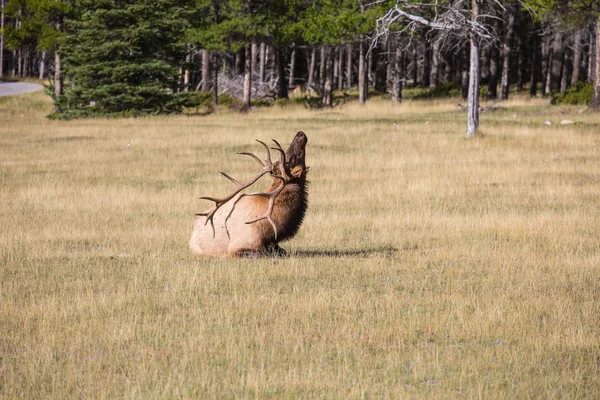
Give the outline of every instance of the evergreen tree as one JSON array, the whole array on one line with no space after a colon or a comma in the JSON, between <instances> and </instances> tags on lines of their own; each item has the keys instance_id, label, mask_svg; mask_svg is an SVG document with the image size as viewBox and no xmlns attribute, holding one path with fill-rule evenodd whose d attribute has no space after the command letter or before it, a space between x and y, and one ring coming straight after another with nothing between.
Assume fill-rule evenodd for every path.
<instances>
[{"instance_id":1,"label":"evergreen tree","mask_svg":"<svg viewBox=\"0 0 600 400\"><path fill-rule=\"evenodd\" d=\"M179 67L185 63L186 47L183 34L187 3L183 0L161 0L157 1L143 0L102 0L97 1L82 1L77 5L82 15L76 20L66 22L67 35L60 47L64 60L65 74L71 82L62 95L56 99L57 111L67 117L77 116L121 114L149 114L181 112L184 97L176 93L179 87Z\"/></svg>"}]
</instances>

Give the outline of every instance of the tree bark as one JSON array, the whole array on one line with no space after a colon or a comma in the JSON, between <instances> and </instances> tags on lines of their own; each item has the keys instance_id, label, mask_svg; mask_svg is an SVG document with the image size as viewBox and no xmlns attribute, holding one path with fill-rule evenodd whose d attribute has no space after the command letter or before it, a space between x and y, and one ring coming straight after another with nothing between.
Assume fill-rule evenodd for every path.
<instances>
[{"instance_id":1,"label":"tree bark","mask_svg":"<svg viewBox=\"0 0 600 400\"><path fill-rule=\"evenodd\" d=\"M463 100L468 98L469 88L469 45L464 45L461 51L461 69L462 69L461 73L462 95Z\"/></svg>"},{"instance_id":2,"label":"tree bark","mask_svg":"<svg viewBox=\"0 0 600 400\"><path fill-rule=\"evenodd\" d=\"M438 76L440 60L440 40L436 38L431 49L431 55L432 53L431 62L431 69L429 77L429 88L436 88L438 85Z\"/></svg>"},{"instance_id":3,"label":"tree bark","mask_svg":"<svg viewBox=\"0 0 600 400\"><path fill-rule=\"evenodd\" d=\"M316 58L316 48L314 45L311 50L310 61L308 71L307 91L312 91L314 86L314 77Z\"/></svg>"},{"instance_id":4,"label":"tree bark","mask_svg":"<svg viewBox=\"0 0 600 400\"><path fill-rule=\"evenodd\" d=\"M217 51L213 51L212 54L213 58L212 67L213 79L212 86L213 102L214 106L218 106L218 82L219 60L219 55Z\"/></svg>"},{"instance_id":5,"label":"tree bark","mask_svg":"<svg viewBox=\"0 0 600 400\"><path fill-rule=\"evenodd\" d=\"M590 106L595 109L600 109L600 45L600 16L596 19L595 36L595 49L594 53L595 64L594 71L593 94L592 100Z\"/></svg>"},{"instance_id":6,"label":"tree bark","mask_svg":"<svg viewBox=\"0 0 600 400\"><path fill-rule=\"evenodd\" d=\"M576 85L579 80L581 65L582 48L581 43L581 29L576 29L574 33L573 38L574 43L573 44L573 70L571 78L571 86Z\"/></svg>"},{"instance_id":7,"label":"tree bark","mask_svg":"<svg viewBox=\"0 0 600 400\"><path fill-rule=\"evenodd\" d=\"M3 76L4 66L4 26L5 19L4 14L4 0L0 0L0 78L4 77Z\"/></svg>"},{"instance_id":8,"label":"tree bark","mask_svg":"<svg viewBox=\"0 0 600 400\"><path fill-rule=\"evenodd\" d=\"M62 87L63 85L63 81L61 63L61 59L60 55L57 51L55 54L55 61L54 65L55 69L54 77L55 83L55 97L57 98L62 95L63 91Z\"/></svg>"},{"instance_id":9,"label":"tree bark","mask_svg":"<svg viewBox=\"0 0 600 400\"><path fill-rule=\"evenodd\" d=\"M594 29L596 25L595 23L591 24L590 35L590 46L588 64L588 77L587 82L594 82L595 62L595 57L597 45L595 38L595 31Z\"/></svg>"},{"instance_id":10,"label":"tree bark","mask_svg":"<svg viewBox=\"0 0 600 400\"><path fill-rule=\"evenodd\" d=\"M569 59L567 51L563 52L563 57L562 68L560 84L560 91L561 93L566 91L567 90L568 82L568 70L567 70Z\"/></svg>"},{"instance_id":11,"label":"tree bark","mask_svg":"<svg viewBox=\"0 0 600 400\"><path fill-rule=\"evenodd\" d=\"M23 48L22 46L17 49L18 58L17 65L18 71L18 75L19 77L23 77Z\"/></svg>"},{"instance_id":12,"label":"tree bark","mask_svg":"<svg viewBox=\"0 0 600 400\"><path fill-rule=\"evenodd\" d=\"M412 47L412 83L413 87L417 87L418 77L418 52L416 42L415 42Z\"/></svg>"},{"instance_id":13,"label":"tree bark","mask_svg":"<svg viewBox=\"0 0 600 400\"><path fill-rule=\"evenodd\" d=\"M358 43L359 48L358 81L359 105L364 105L366 101L366 70L364 51L364 45L362 41Z\"/></svg>"},{"instance_id":14,"label":"tree bark","mask_svg":"<svg viewBox=\"0 0 600 400\"><path fill-rule=\"evenodd\" d=\"M492 44L488 44L481 49L480 69L481 77L481 81L484 84L488 83L489 77L490 56Z\"/></svg>"},{"instance_id":15,"label":"tree bark","mask_svg":"<svg viewBox=\"0 0 600 400\"><path fill-rule=\"evenodd\" d=\"M552 44L552 49L551 68L550 91L557 91L560 89L561 73L563 61L563 35L562 31L558 30L555 34L553 43Z\"/></svg>"},{"instance_id":16,"label":"tree bark","mask_svg":"<svg viewBox=\"0 0 600 400\"><path fill-rule=\"evenodd\" d=\"M332 108L333 88L333 63L334 59L333 52L333 48L330 46L323 46L322 49L323 49L324 59L321 60L324 62L323 89L322 104L324 108Z\"/></svg>"},{"instance_id":17,"label":"tree bark","mask_svg":"<svg viewBox=\"0 0 600 400\"><path fill-rule=\"evenodd\" d=\"M425 41L423 47L423 61L422 66L423 64L422 81L422 86L425 88L430 86L430 70L431 72L429 53L430 55L430 49L428 45L428 42Z\"/></svg>"},{"instance_id":18,"label":"tree bark","mask_svg":"<svg viewBox=\"0 0 600 400\"><path fill-rule=\"evenodd\" d=\"M509 95L510 62L511 50L511 43L514 33L515 15L517 11L515 7L507 4L507 17L506 32L502 46L502 57L503 61L501 81L501 88L500 99L504 100L508 99Z\"/></svg>"},{"instance_id":19,"label":"tree bark","mask_svg":"<svg viewBox=\"0 0 600 400\"><path fill-rule=\"evenodd\" d=\"M548 87L547 85L548 81L549 71L549 58L550 54L549 37L545 35L542 39L541 48L541 84L542 82L541 89L541 94L543 98L546 95Z\"/></svg>"},{"instance_id":20,"label":"tree bark","mask_svg":"<svg viewBox=\"0 0 600 400\"><path fill-rule=\"evenodd\" d=\"M190 69L191 57L191 53L187 53L185 60L186 64L184 68L183 84L183 88L184 92L188 92L189 91L190 77Z\"/></svg>"},{"instance_id":21,"label":"tree bark","mask_svg":"<svg viewBox=\"0 0 600 400\"><path fill-rule=\"evenodd\" d=\"M352 59L353 47L351 43L347 43L346 54L346 85L349 90L352 86Z\"/></svg>"},{"instance_id":22,"label":"tree bark","mask_svg":"<svg viewBox=\"0 0 600 400\"><path fill-rule=\"evenodd\" d=\"M339 46L339 50L338 67L338 79L337 88L339 91L343 90L344 79L344 75L343 71L344 71L343 65L344 57L343 58L344 52L344 46Z\"/></svg>"},{"instance_id":23,"label":"tree bark","mask_svg":"<svg viewBox=\"0 0 600 400\"><path fill-rule=\"evenodd\" d=\"M517 91L519 92L523 91L525 71L525 51L523 42L521 37L519 35L517 41L518 50L517 69L518 67L517 74Z\"/></svg>"},{"instance_id":24,"label":"tree bark","mask_svg":"<svg viewBox=\"0 0 600 400\"><path fill-rule=\"evenodd\" d=\"M479 49L477 39L474 33L470 33L470 67L469 82L468 105L468 116L466 137L470 138L474 137L479 125L479 81L480 77L479 56ZM479 13L480 0L472 0L471 19L474 23L477 20Z\"/></svg>"},{"instance_id":25,"label":"tree bark","mask_svg":"<svg viewBox=\"0 0 600 400\"><path fill-rule=\"evenodd\" d=\"M54 94L56 99L63 94L63 80L61 64L61 57L59 53L58 48L55 52L54 74L55 86L55 92ZM62 32L62 21L59 21L56 26L58 32Z\"/></svg>"},{"instance_id":26,"label":"tree bark","mask_svg":"<svg viewBox=\"0 0 600 400\"><path fill-rule=\"evenodd\" d=\"M404 70L404 54L402 50L401 46L396 43L393 60L392 77L392 104L394 105L400 103L402 100L402 90Z\"/></svg>"},{"instance_id":27,"label":"tree bark","mask_svg":"<svg viewBox=\"0 0 600 400\"><path fill-rule=\"evenodd\" d=\"M325 60L326 56L325 46L321 46L320 49L320 55L319 76L319 87L321 92L323 91L324 85L325 64Z\"/></svg>"},{"instance_id":28,"label":"tree bark","mask_svg":"<svg viewBox=\"0 0 600 400\"><path fill-rule=\"evenodd\" d=\"M289 98L285 77L285 62L283 52L281 48L277 46L276 50L277 58L278 86L278 98Z\"/></svg>"},{"instance_id":29,"label":"tree bark","mask_svg":"<svg viewBox=\"0 0 600 400\"><path fill-rule=\"evenodd\" d=\"M496 99L497 97L498 70L498 49L493 44L490 49L489 66L488 89L487 97L490 99Z\"/></svg>"},{"instance_id":30,"label":"tree bark","mask_svg":"<svg viewBox=\"0 0 600 400\"><path fill-rule=\"evenodd\" d=\"M210 52L204 48L202 51L202 80L201 89L204 93L209 90L209 85L211 77L210 70Z\"/></svg>"},{"instance_id":31,"label":"tree bark","mask_svg":"<svg viewBox=\"0 0 600 400\"><path fill-rule=\"evenodd\" d=\"M374 86L373 71L374 62L373 51L369 51L368 53L367 64L367 78L366 85L368 86L369 84L373 86Z\"/></svg>"},{"instance_id":32,"label":"tree bark","mask_svg":"<svg viewBox=\"0 0 600 400\"><path fill-rule=\"evenodd\" d=\"M244 49L245 54L244 61L244 69L243 92L243 105L246 110L250 108L251 104L251 85L252 65L252 61L251 46L246 45Z\"/></svg>"},{"instance_id":33,"label":"tree bark","mask_svg":"<svg viewBox=\"0 0 600 400\"><path fill-rule=\"evenodd\" d=\"M541 64L540 63L539 34L535 31L533 40L532 59L531 75L530 80L530 97L536 97L537 93L538 79L540 75Z\"/></svg>"},{"instance_id":34,"label":"tree bark","mask_svg":"<svg viewBox=\"0 0 600 400\"><path fill-rule=\"evenodd\" d=\"M46 50L44 50L41 55L39 67L39 79L42 80L44 79L45 75L45 68Z\"/></svg>"},{"instance_id":35,"label":"tree bark","mask_svg":"<svg viewBox=\"0 0 600 400\"><path fill-rule=\"evenodd\" d=\"M292 45L292 50L290 58L290 62L289 66L290 70L288 80L288 87L291 87L290 88L294 87L294 81L295 77L294 74L296 58L296 47Z\"/></svg>"},{"instance_id":36,"label":"tree bark","mask_svg":"<svg viewBox=\"0 0 600 400\"><path fill-rule=\"evenodd\" d=\"M260 46L259 57L259 81L261 86L264 85L265 81L265 74L266 52L266 47L264 42L261 42Z\"/></svg>"}]
</instances>

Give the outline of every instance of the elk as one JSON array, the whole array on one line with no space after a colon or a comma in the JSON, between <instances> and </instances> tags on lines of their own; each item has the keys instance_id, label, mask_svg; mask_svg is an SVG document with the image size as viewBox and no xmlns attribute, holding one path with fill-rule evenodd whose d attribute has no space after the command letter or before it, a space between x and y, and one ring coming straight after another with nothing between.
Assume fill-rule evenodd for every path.
<instances>
[{"instance_id":1,"label":"elk","mask_svg":"<svg viewBox=\"0 0 600 400\"><path fill-rule=\"evenodd\" d=\"M230 257L235 256L286 255L286 251L277 244L293 237L300 228L307 208L307 191L308 183L306 179L308 168L305 164L305 149L307 142L307 137L304 132L298 131L286 153L277 141L273 139L275 146L270 149L280 153L280 161L272 162L269 147L264 142L257 140L266 150L266 159L263 163L254 153L244 152L238 154L249 156L263 166L254 177L246 182L240 182L223 172L220 173L237 186L234 192L224 197L200 197L200 199L210 201L215 204L206 211L197 215L189 245L191 252L195 255L225 256ZM241 193L247 188L251 186L266 174L270 174L273 182L265 192Z\"/></svg>"}]
</instances>

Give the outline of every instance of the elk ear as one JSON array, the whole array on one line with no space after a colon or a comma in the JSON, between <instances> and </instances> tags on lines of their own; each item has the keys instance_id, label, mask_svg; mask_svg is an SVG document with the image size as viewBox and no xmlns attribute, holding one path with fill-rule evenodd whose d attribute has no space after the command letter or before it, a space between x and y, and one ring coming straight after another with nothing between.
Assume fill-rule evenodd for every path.
<instances>
[{"instance_id":1,"label":"elk ear","mask_svg":"<svg viewBox=\"0 0 600 400\"><path fill-rule=\"evenodd\" d=\"M293 176L297 178L302 176L305 171L305 168L301 165L297 165L290 171L292 176Z\"/></svg>"}]
</instances>

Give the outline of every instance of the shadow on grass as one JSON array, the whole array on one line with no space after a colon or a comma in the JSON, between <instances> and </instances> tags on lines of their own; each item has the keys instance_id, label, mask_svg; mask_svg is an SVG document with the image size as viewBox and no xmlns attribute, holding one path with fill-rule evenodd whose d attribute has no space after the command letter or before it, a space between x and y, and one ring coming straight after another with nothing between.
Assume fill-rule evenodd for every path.
<instances>
[{"instance_id":1,"label":"shadow on grass","mask_svg":"<svg viewBox=\"0 0 600 400\"><path fill-rule=\"evenodd\" d=\"M349 250L323 250L319 249L315 250L297 250L289 253L289 257L303 257L310 258L321 257L325 258L334 257L367 257L375 255L388 257L393 255L398 252L398 249L390 246L384 246L384 247Z\"/></svg>"}]
</instances>

